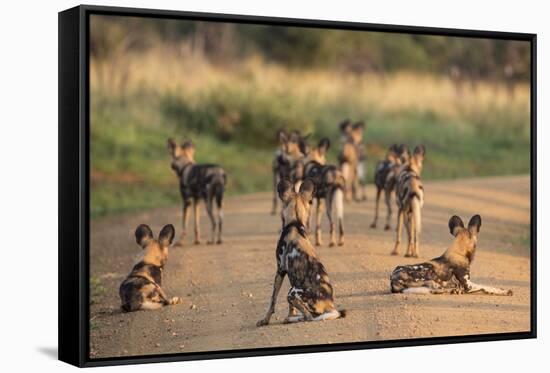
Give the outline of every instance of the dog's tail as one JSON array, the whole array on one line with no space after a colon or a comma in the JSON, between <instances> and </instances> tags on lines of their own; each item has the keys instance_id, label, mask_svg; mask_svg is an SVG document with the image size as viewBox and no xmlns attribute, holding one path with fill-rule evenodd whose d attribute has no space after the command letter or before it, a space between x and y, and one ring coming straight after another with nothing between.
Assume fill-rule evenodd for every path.
<instances>
[{"instance_id":1,"label":"dog's tail","mask_svg":"<svg viewBox=\"0 0 550 373\"><path fill-rule=\"evenodd\" d=\"M217 174L212 181L212 191L214 195L216 202L217 208L221 208L222 204L225 187L225 186L227 182L227 176L225 172L219 174Z\"/></svg>"},{"instance_id":2,"label":"dog's tail","mask_svg":"<svg viewBox=\"0 0 550 373\"><path fill-rule=\"evenodd\" d=\"M412 199L411 200L412 216L414 220L414 226L417 233L421 232L421 210L423 202L423 198L422 192L418 193L415 193Z\"/></svg>"},{"instance_id":3,"label":"dog's tail","mask_svg":"<svg viewBox=\"0 0 550 373\"><path fill-rule=\"evenodd\" d=\"M338 221L342 221L344 216L344 194L342 188L337 187L334 191L333 200L334 206L334 210L336 214L336 219L337 217Z\"/></svg>"}]
</instances>

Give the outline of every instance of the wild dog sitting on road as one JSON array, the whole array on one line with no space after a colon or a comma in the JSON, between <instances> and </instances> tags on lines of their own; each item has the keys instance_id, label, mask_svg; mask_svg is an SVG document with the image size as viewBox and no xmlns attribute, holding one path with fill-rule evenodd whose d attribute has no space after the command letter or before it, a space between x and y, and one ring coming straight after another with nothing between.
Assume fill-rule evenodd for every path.
<instances>
[{"instance_id":1,"label":"wild dog sitting on road","mask_svg":"<svg viewBox=\"0 0 550 373\"><path fill-rule=\"evenodd\" d=\"M385 230L389 230L391 228L390 223L392 213L391 202L391 195L395 187L397 181L397 177L402 169L407 166L410 158L410 153L407 146L404 144L398 145L394 144L389 147L385 160L378 163L375 172L374 182L377 190L376 193L375 214L374 219L371 225L371 228L376 228L379 212L379 202L382 190L384 191L387 210Z\"/></svg>"},{"instance_id":2,"label":"wild dog sitting on road","mask_svg":"<svg viewBox=\"0 0 550 373\"><path fill-rule=\"evenodd\" d=\"M293 131L289 134L283 130L279 130L277 134L280 145L276 152L272 163L273 187L273 200L271 214L275 215L277 211L278 196L277 195L277 185L280 180L288 179L296 183L302 180L303 176L303 159L308 151L306 143L306 138L302 137L299 131Z\"/></svg>"},{"instance_id":3,"label":"wild dog sitting on road","mask_svg":"<svg viewBox=\"0 0 550 373\"><path fill-rule=\"evenodd\" d=\"M195 147L191 141L186 141L180 146L172 139L168 139L168 148L172 158L171 167L178 176L183 204L183 229L180 241L184 241L188 220L188 215L189 207L193 204L194 216L194 222L195 244L200 244L200 232L199 221L200 217L199 206L200 200L204 200L206 204L206 209L211 222L211 237L208 243L222 243L223 203L223 198L227 177L225 172L222 167L214 164L196 164L194 159ZM214 202L216 203L217 211L217 220L214 214ZM217 240L216 237L216 227L217 229Z\"/></svg>"},{"instance_id":4,"label":"wild dog sitting on road","mask_svg":"<svg viewBox=\"0 0 550 373\"><path fill-rule=\"evenodd\" d=\"M441 256L424 263L414 265L398 266L392 273L390 277L392 293L398 293L440 294L445 293L461 294L466 293L482 293L496 295L512 295L512 291L473 283L470 279L470 267L476 250L478 234L481 226L481 219L480 215L475 215L470 220L466 229L460 217L456 216L451 217L448 224L451 233L455 238L450 248Z\"/></svg>"},{"instance_id":5,"label":"wild dog sitting on road","mask_svg":"<svg viewBox=\"0 0 550 373\"><path fill-rule=\"evenodd\" d=\"M405 257L419 257L419 241L421 229L421 211L424 201L424 189L420 178L422 170L425 153L425 148L422 144L415 148L409 163L399 174L397 178L396 189L396 200L398 208L396 238L395 246L392 255L398 255L401 238L403 224L404 222L407 229L408 239L408 245Z\"/></svg>"},{"instance_id":6,"label":"wild dog sitting on road","mask_svg":"<svg viewBox=\"0 0 550 373\"><path fill-rule=\"evenodd\" d=\"M172 305L181 303L181 298L177 297L168 298L161 287L162 281L162 272L167 260L168 252L168 248L172 243L175 233L174 228L171 224L164 226L159 235L158 240L154 239L153 234L149 226L143 224L138 226L135 232L136 241L145 251L144 255L142 260L134 266L132 271L122 283L119 290L122 306L121 304L122 311L129 312L140 310L151 310L160 308L167 305Z\"/></svg>"},{"instance_id":7,"label":"wild dog sitting on road","mask_svg":"<svg viewBox=\"0 0 550 373\"><path fill-rule=\"evenodd\" d=\"M321 234L321 218L325 205L330 228L330 241L329 246L336 246L335 219L338 224L338 246L344 245L344 230L343 226L344 210L344 196L345 180L341 171L335 165L324 165L325 160L324 156L330 145L330 141L325 137L319 143L315 151L311 151L306 160L304 171L305 178L313 181L315 188L314 197L316 201L315 222L316 220L315 235L315 245L322 245ZM334 211L336 215L336 220L333 215ZM316 155L318 153L323 156Z\"/></svg>"},{"instance_id":8,"label":"wild dog sitting on road","mask_svg":"<svg viewBox=\"0 0 550 373\"><path fill-rule=\"evenodd\" d=\"M345 192L346 201L350 201L352 198L356 201L361 201L366 199L366 150L363 142L364 122L358 122L352 125L350 120L345 120L340 125L340 129L342 136L342 147L338 157L341 170L346 181Z\"/></svg>"},{"instance_id":9,"label":"wild dog sitting on road","mask_svg":"<svg viewBox=\"0 0 550 373\"><path fill-rule=\"evenodd\" d=\"M277 269L269 308L264 318L257 322L257 326L263 326L268 324L275 309L276 300L285 276L288 275L291 287L287 296L287 300L289 304L289 312L285 322L313 321L330 320L345 316L345 311L340 311L335 308L333 298L333 289L326 271L323 265L317 257L314 249L307 236L305 226L314 192L314 186L312 182L306 179L301 185L298 194L294 189L294 184L287 180L283 180L278 183L278 193L283 205L282 211L283 227L276 251Z\"/></svg>"}]
</instances>

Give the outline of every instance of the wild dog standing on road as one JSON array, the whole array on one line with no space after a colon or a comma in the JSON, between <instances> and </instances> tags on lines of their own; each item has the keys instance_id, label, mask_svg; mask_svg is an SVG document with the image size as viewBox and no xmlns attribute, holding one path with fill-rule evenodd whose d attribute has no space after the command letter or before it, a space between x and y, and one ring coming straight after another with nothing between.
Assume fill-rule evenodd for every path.
<instances>
[{"instance_id":1,"label":"wild dog standing on road","mask_svg":"<svg viewBox=\"0 0 550 373\"><path fill-rule=\"evenodd\" d=\"M186 141L180 146L172 139L168 139L168 148L172 158L171 167L178 176L183 204L183 228L181 242L185 238L188 219L189 206L193 205L194 215L194 222L195 244L200 244L200 232L199 221L200 217L199 206L200 200L205 200L207 212L211 222L211 237L208 243L222 243L223 203L223 198L227 177L225 172L222 167L212 164L196 164L194 159L195 147L191 141ZM216 203L217 211L217 217L214 216L214 202ZM216 227L217 229L217 240L216 237Z\"/></svg>"},{"instance_id":2,"label":"wild dog standing on road","mask_svg":"<svg viewBox=\"0 0 550 373\"><path fill-rule=\"evenodd\" d=\"M419 241L421 229L421 211L424 201L424 191L422 183L420 179L425 155L425 148L422 144L415 148L409 163L399 174L397 178L396 189L396 200L398 208L396 238L395 246L392 255L398 255L403 223L405 223L407 229L408 239L408 245L405 257L419 257Z\"/></svg>"},{"instance_id":3,"label":"wild dog standing on road","mask_svg":"<svg viewBox=\"0 0 550 373\"><path fill-rule=\"evenodd\" d=\"M353 198L356 201L361 201L366 199L366 150L363 142L364 122L358 122L353 124L347 119L340 124L340 129L342 136L342 140L343 144L338 157L341 170L346 181L345 194L346 200L349 201Z\"/></svg>"},{"instance_id":4,"label":"wild dog standing on road","mask_svg":"<svg viewBox=\"0 0 550 373\"><path fill-rule=\"evenodd\" d=\"M376 228L379 212L379 203L381 192L384 191L387 210L385 230L389 230L391 228L390 223L392 213L391 202L391 195L395 187L399 173L403 169L407 166L410 158L410 153L407 146L404 144L397 146L397 144L392 144L389 149L384 160L378 163L375 172L374 182L377 190L376 193L375 214L374 219L371 225L371 228Z\"/></svg>"},{"instance_id":5,"label":"wild dog standing on road","mask_svg":"<svg viewBox=\"0 0 550 373\"><path fill-rule=\"evenodd\" d=\"M336 244L335 221L337 221L339 234L338 241L339 246L344 245L344 230L343 226L344 204L344 196L345 180L343 175L339 168L334 165L325 165L325 155L330 145L330 141L326 138L323 138L315 150L310 152L305 162L304 171L305 178L312 180L315 186L314 198L316 199L316 213L315 241L316 245L322 245L321 234L321 218L325 204L330 227L330 241L329 246L333 246ZM333 215L334 211L336 215L336 220Z\"/></svg>"},{"instance_id":6,"label":"wild dog standing on road","mask_svg":"<svg viewBox=\"0 0 550 373\"><path fill-rule=\"evenodd\" d=\"M272 163L273 189L272 209L271 214L276 215L278 199L277 192L277 185L280 180L287 179L297 183L303 179L303 160L308 151L305 140L307 137L302 137L299 131L293 131L289 134L283 130L279 130L277 134L280 143L280 147L275 153L274 159Z\"/></svg>"},{"instance_id":7,"label":"wild dog standing on road","mask_svg":"<svg viewBox=\"0 0 550 373\"><path fill-rule=\"evenodd\" d=\"M175 233L174 228L171 224L164 226L159 235L158 240L154 239L153 234L149 226L143 224L138 226L135 232L136 242L145 250L144 255L142 260L134 266L132 271L122 283L119 290L119 294L121 299L121 307L124 312L130 312L140 310L151 310L160 308L166 305L172 305L181 303L181 298L177 297L168 298L161 287L162 281L162 272L167 260L168 252L168 248L172 243Z\"/></svg>"},{"instance_id":8,"label":"wild dog standing on road","mask_svg":"<svg viewBox=\"0 0 550 373\"><path fill-rule=\"evenodd\" d=\"M451 233L455 238L450 248L441 256L424 263L414 265L398 266L390 275L391 288L392 293L408 293L431 294L451 293L455 294L472 293L482 293L496 295L512 295L512 291L473 283L470 279L470 267L477 247L477 238L481 225L481 219L480 215L475 215L470 220L466 229L460 217L456 216L451 217L448 224Z\"/></svg>"},{"instance_id":9,"label":"wild dog standing on road","mask_svg":"<svg viewBox=\"0 0 550 373\"><path fill-rule=\"evenodd\" d=\"M276 250L277 269L269 308L264 318L257 322L257 326L263 326L268 324L275 309L276 300L285 276L288 275L291 287L287 296L287 300L289 304L289 312L285 322L314 321L330 320L345 316L345 310L340 311L335 308L333 298L333 289L326 271L323 265L317 257L314 249L307 236L305 226L313 196L314 186L312 182L306 179L301 185L298 193L295 192L294 184L287 180L283 180L278 183L278 193L283 205L282 210L283 229Z\"/></svg>"}]
</instances>

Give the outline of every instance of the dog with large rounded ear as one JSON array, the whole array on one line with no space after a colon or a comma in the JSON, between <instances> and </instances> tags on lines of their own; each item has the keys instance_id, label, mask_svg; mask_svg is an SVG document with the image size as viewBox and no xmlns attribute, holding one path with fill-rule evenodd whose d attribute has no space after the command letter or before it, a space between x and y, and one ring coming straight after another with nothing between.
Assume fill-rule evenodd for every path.
<instances>
[{"instance_id":1,"label":"dog with large rounded ear","mask_svg":"<svg viewBox=\"0 0 550 373\"><path fill-rule=\"evenodd\" d=\"M416 155L420 155L420 156L424 157L425 155L426 150L424 145L422 143L421 145L417 145L414 150L414 153L413 153L416 157Z\"/></svg>"},{"instance_id":2,"label":"dog with large rounded ear","mask_svg":"<svg viewBox=\"0 0 550 373\"><path fill-rule=\"evenodd\" d=\"M138 245L145 249L148 245L153 239L153 233L150 227L149 226L145 224L141 224L136 228L135 235L136 241Z\"/></svg>"},{"instance_id":3,"label":"dog with large rounded ear","mask_svg":"<svg viewBox=\"0 0 550 373\"><path fill-rule=\"evenodd\" d=\"M308 179L303 180L305 181L301 183L299 191L300 194L304 199L307 203L311 204L313 200L313 196L315 188L314 184L312 180L308 178Z\"/></svg>"},{"instance_id":4,"label":"dog with large rounded ear","mask_svg":"<svg viewBox=\"0 0 550 373\"><path fill-rule=\"evenodd\" d=\"M176 141L172 138L168 138L167 141L167 147L170 154L174 156L176 152L177 146L177 145Z\"/></svg>"},{"instance_id":5,"label":"dog with large rounded ear","mask_svg":"<svg viewBox=\"0 0 550 373\"><path fill-rule=\"evenodd\" d=\"M450 218L448 225L450 230L451 235L455 236L455 238L460 231L460 230L464 229L464 224L461 218L455 215Z\"/></svg>"},{"instance_id":6,"label":"dog with large rounded ear","mask_svg":"<svg viewBox=\"0 0 550 373\"><path fill-rule=\"evenodd\" d=\"M173 225L169 224L164 226L159 234L159 236L158 240L161 246L163 247L167 247L171 245L175 236L175 229Z\"/></svg>"},{"instance_id":7,"label":"dog with large rounded ear","mask_svg":"<svg viewBox=\"0 0 550 373\"><path fill-rule=\"evenodd\" d=\"M277 186L278 195L282 202L286 204L291 198L294 192L293 188L294 189L293 185L289 180L285 179L281 180L280 180Z\"/></svg>"},{"instance_id":8,"label":"dog with large rounded ear","mask_svg":"<svg viewBox=\"0 0 550 373\"><path fill-rule=\"evenodd\" d=\"M342 133L345 134L349 133L352 128L352 124L350 119L346 118L339 124L339 128Z\"/></svg>"},{"instance_id":9,"label":"dog with large rounded ear","mask_svg":"<svg viewBox=\"0 0 550 373\"><path fill-rule=\"evenodd\" d=\"M287 141L288 137L288 136L285 130L283 129L279 129L277 132L277 140L280 144L284 144Z\"/></svg>"},{"instance_id":10,"label":"dog with large rounded ear","mask_svg":"<svg viewBox=\"0 0 550 373\"><path fill-rule=\"evenodd\" d=\"M471 234L475 236L476 235L479 233L481 225L481 219L480 215L475 214L470 220L468 224L468 229L471 233Z\"/></svg>"}]
</instances>

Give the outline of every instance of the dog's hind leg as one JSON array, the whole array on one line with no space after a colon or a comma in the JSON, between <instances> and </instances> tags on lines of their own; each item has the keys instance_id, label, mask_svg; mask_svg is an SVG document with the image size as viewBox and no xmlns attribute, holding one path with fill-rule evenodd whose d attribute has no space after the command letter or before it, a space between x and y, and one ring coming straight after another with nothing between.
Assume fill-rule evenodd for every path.
<instances>
[{"instance_id":1,"label":"dog's hind leg","mask_svg":"<svg viewBox=\"0 0 550 373\"><path fill-rule=\"evenodd\" d=\"M375 203L375 214L374 219L370 227L372 228L376 228L379 212L379 202L382 190L383 189L381 189L377 187Z\"/></svg>"},{"instance_id":2,"label":"dog's hind leg","mask_svg":"<svg viewBox=\"0 0 550 373\"><path fill-rule=\"evenodd\" d=\"M148 301L146 301L141 304L140 309L145 310L156 310L161 308L165 305L163 303Z\"/></svg>"},{"instance_id":3,"label":"dog's hind leg","mask_svg":"<svg viewBox=\"0 0 550 373\"><path fill-rule=\"evenodd\" d=\"M332 212L333 211L334 195L334 190L332 189L328 191L326 199L326 213L329 221L330 239L329 243L329 247L332 247L336 245L336 240L335 225Z\"/></svg>"},{"instance_id":4,"label":"dog's hind leg","mask_svg":"<svg viewBox=\"0 0 550 373\"><path fill-rule=\"evenodd\" d=\"M182 233L179 242L181 244L183 244L185 240L187 233L187 228L189 217L189 210L190 204L189 202L184 200L183 202L182 213Z\"/></svg>"},{"instance_id":5,"label":"dog's hind leg","mask_svg":"<svg viewBox=\"0 0 550 373\"><path fill-rule=\"evenodd\" d=\"M391 255L399 255L399 248L401 240L402 231L403 223L403 217L404 213L400 208L398 211L397 225L396 234L396 240L394 248L392 252L391 251Z\"/></svg>"},{"instance_id":6,"label":"dog's hind leg","mask_svg":"<svg viewBox=\"0 0 550 373\"><path fill-rule=\"evenodd\" d=\"M256 325L259 327L269 324L270 319L275 310L276 300L286 273L278 271L277 272L274 280L273 291L271 298L269 307L264 318L258 321Z\"/></svg>"},{"instance_id":7,"label":"dog's hind leg","mask_svg":"<svg viewBox=\"0 0 550 373\"><path fill-rule=\"evenodd\" d=\"M194 229L195 239L194 243L196 244L200 244L201 243L200 236L200 218L199 203L200 203L198 199L193 199L193 203L194 223Z\"/></svg>"},{"instance_id":8,"label":"dog's hind leg","mask_svg":"<svg viewBox=\"0 0 550 373\"><path fill-rule=\"evenodd\" d=\"M324 203L325 203L324 199L317 199L317 203L316 207L315 218L316 222L315 223L315 244L319 246L322 245L321 232L321 225L322 215L324 207Z\"/></svg>"},{"instance_id":9,"label":"dog's hind leg","mask_svg":"<svg viewBox=\"0 0 550 373\"><path fill-rule=\"evenodd\" d=\"M215 240L216 226L216 221L214 216L213 207L213 202L214 197L212 192L209 191L207 198L206 205L207 213L209 217L211 224L211 237L207 242L207 244L214 244Z\"/></svg>"},{"instance_id":10,"label":"dog's hind leg","mask_svg":"<svg viewBox=\"0 0 550 373\"><path fill-rule=\"evenodd\" d=\"M385 202L387 208L386 223L384 230L390 230L391 228L390 222L392 214L391 201L391 194L392 190L384 186Z\"/></svg>"},{"instance_id":11,"label":"dog's hind leg","mask_svg":"<svg viewBox=\"0 0 550 373\"><path fill-rule=\"evenodd\" d=\"M313 321L313 317L310 312L307 308L304 302L300 297L293 294L292 289L287 298L290 305L291 305L297 309L302 313L302 315L296 317L300 317L305 321ZM287 322L293 322L288 319L284 321Z\"/></svg>"},{"instance_id":12,"label":"dog's hind leg","mask_svg":"<svg viewBox=\"0 0 550 373\"><path fill-rule=\"evenodd\" d=\"M404 213L404 226L405 224L408 239L408 243L407 248L405 255L405 257L411 257L413 256L414 248L414 236L413 238L414 232L414 221L410 213L406 213L405 215Z\"/></svg>"}]
</instances>

